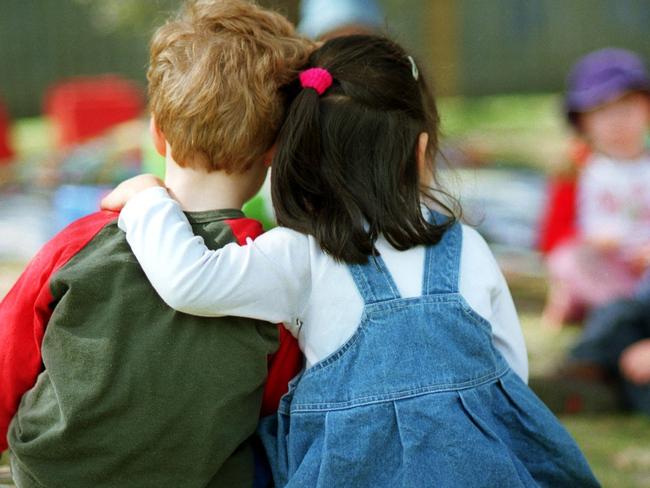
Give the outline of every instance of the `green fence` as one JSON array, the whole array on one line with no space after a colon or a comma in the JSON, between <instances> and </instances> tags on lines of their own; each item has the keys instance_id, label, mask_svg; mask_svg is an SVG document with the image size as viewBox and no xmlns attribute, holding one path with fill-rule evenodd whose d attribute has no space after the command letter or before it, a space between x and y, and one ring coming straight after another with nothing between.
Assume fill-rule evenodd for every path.
<instances>
[{"instance_id":1,"label":"green fence","mask_svg":"<svg viewBox=\"0 0 650 488\"><path fill-rule=\"evenodd\" d=\"M533 92L558 90L562 87L568 70L577 57L591 50L607 46L623 47L635 50L650 61L650 44L647 31L650 26L650 0L460 0L460 67L458 92L473 95L508 92Z\"/></svg>"},{"instance_id":2,"label":"green fence","mask_svg":"<svg viewBox=\"0 0 650 488\"><path fill-rule=\"evenodd\" d=\"M576 57L594 48L613 45L634 49L650 60L650 45L646 32L650 24L650 0L379 0L386 12L387 22L392 33L427 65L437 83L439 93L475 95L510 92L556 91L561 89L567 70ZM45 89L58 80L72 76L116 72L143 85L147 59L147 42L154 28L180 0L0 0L0 95L8 104L12 117L40 114ZM260 3L278 8L295 18L298 0L267 0ZM130 24L110 27L110 12L122 12L126 9L136 12Z\"/></svg>"}]
</instances>

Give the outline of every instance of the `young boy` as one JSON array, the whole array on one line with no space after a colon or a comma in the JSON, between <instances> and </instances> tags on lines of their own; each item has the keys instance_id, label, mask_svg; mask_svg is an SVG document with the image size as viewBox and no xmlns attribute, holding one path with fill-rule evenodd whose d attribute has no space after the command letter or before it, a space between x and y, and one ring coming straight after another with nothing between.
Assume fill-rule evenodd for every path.
<instances>
[{"instance_id":1,"label":"young boy","mask_svg":"<svg viewBox=\"0 0 650 488\"><path fill-rule=\"evenodd\" d=\"M250 442L259 418L267 372L267 356L278 349L278 328L260 321L229 317L210 319L181 314L167 307L149 284L116 223L118 214L102 211L79 220L60 233L41 250L0 305L0 452L10 447L13 476L18 487L72 487L251 486L254 469ZM152 118L151 131L157 150L167 157L166 184L182 204L195 231L212 249L259 234L262 226L244 217L239 208L258 190L268 169L269 152L284 114L279 87L294 77L312 46L296 35L287 19L242 0L199 0L188 3L181 15L158 29L152 40L148 76ZM294 371L285 361L266 391L264 409L271 409ZM283 355L296 359L288 345Z\"/></svg>"}]
</instances>

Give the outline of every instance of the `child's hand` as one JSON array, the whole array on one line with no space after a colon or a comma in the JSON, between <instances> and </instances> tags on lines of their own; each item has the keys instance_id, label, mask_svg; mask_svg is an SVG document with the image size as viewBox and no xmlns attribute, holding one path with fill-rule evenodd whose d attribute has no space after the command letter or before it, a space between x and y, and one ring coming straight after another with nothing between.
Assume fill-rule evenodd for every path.
<instances>
[{"instance_id":1,"label":"child's hand","mask_svg":"<svg viewBox=\"0 0 650 488\"><path fill-rule=\"evenodd\" d=\"M645 384L650 383L650 339L644 339L633 344L624 350L619 361L619 366L623 376L633 383L640 384Z\"/></svg>"},{"instance_id":2,"label":"child's hand","mask_svg":"<svg viewBox=\"0 0 650 488\"><path fill-rule=\"evenodd\" d=\"M616 238L612 236L607 236L604 235L600 236L595 236L588 239L588 243L593 246L597 250L605 254L613 253L618 250L620 245L620 241Z\"/></svg>"},{"instance_id":3,"label":"child's hand","mask_svg":"<svg viewBox=\"0 0 650 488\"><path fill-rule=\"evenodd\" d=\"M631 257L631 263L637 271L641 273L650 267L650 244L645 244L639 248L635 250Z\"/></svg>"},{"instance_id":4,"label":"child's hand","mask_svg":"<svg viewBox=\"0 0 650 488\"><path fill-rule=\"evenodd\" d=\"M100 205L102 209L107 210L119 211L125 206L129 199L138 193L152 187L164 187L164 183L156 176L149 174L143 174L131 178L121 183L109 194L103 198Z\"/></svg>"}]
</instances>

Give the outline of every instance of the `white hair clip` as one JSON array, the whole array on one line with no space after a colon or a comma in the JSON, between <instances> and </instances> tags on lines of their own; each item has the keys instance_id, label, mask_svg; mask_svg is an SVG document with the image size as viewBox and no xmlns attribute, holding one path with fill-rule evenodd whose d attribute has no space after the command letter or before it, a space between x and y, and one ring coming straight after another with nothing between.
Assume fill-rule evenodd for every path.
<instances>
[{"instance_id":1,"label":"white hair clip","mask_svg":"<svg viewBox=\"0 0 650 488\"><path fill-rule=\"evenodd\" d=\"M419 71L413 57L409 55L407 57L411 64L413 78L417 81L419 80Z\"/></svg>"}]
</instances>

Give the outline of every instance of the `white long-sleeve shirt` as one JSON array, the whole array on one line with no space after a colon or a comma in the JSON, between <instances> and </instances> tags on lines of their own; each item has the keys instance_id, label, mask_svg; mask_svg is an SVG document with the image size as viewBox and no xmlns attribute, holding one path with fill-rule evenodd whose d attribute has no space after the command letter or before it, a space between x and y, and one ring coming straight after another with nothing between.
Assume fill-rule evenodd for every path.
<instances>
[{"instance_id":1,"label":"white long-sleeve shirt","mask_svg":"<svg viewBox=\"0 0 650 488\"><path fill-rule=\"evenodd\" d=\"M638 158L630 160L617 160L596 152L587 163L578 181L577 215L581 233L586 239L597 239L602 238L616 240L623 251L632 251L640 246L647 245L650 239L650 154L646 152Z\"/></svg>"},{"instance_id":2,"label":"white long-sleeve shirt","mask_svg":"<svg viewBox=\"0 0 650 488\"><path fill-rule=\"evenodd\" d=\"M203 316L233 315L283 323L298 340L309 367L335 352L353 335L359 324L364 304L346 265L338 263L322 251L314 238L286 228L275 228L243 246L231 244L213 252L206 247L201 237L195 236L178 203L162 188L151 188L132 198L121 212L118 225L126 232L129 244L153 286L168 305L182 312ZM459 290L469 305L491 324L494 344L517 374L526 382L528 377L528 364L525 344L513 302L504 278L485 241L471 228L463 226ZM377 243L377 247L403 298L421 295L425 248L421 246L405 251L396 251L381 237Z\"/></svg>"}]
</instances>

